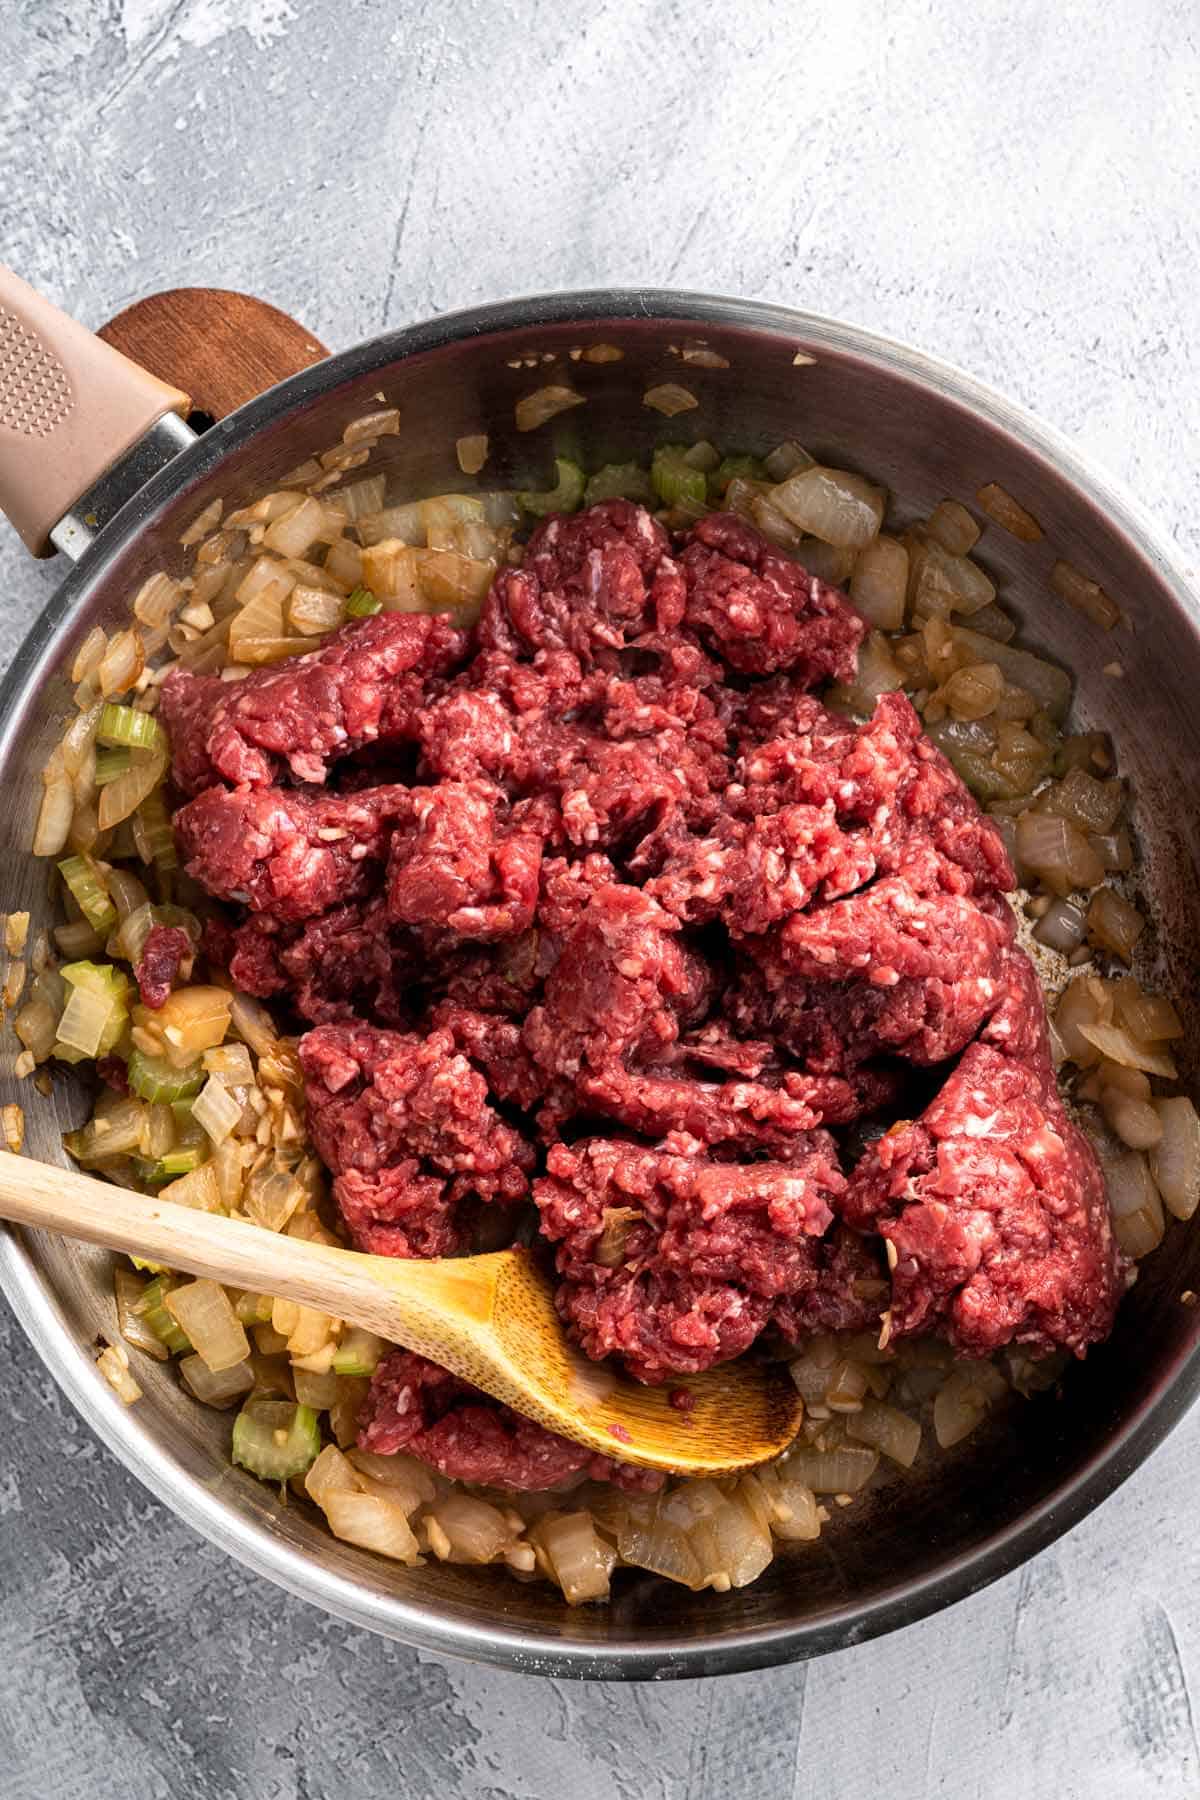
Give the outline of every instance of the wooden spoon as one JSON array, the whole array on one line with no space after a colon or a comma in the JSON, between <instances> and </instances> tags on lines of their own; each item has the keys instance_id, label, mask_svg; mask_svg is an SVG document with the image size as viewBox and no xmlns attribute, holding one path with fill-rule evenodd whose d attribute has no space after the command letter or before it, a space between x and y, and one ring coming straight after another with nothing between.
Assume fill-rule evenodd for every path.
<instances>
[{"instance_id":1,"label":"wooden spoon","mask_svg":"<svg viewBox=\"0 0 1200 1800\"><path fill-rule=\"evenodd\" d=\"M372 1256L279 1235L245 1222L141 1195L74 1172L12 1155L0 1155L0 1218L63 1233L257 1293L281 1297L320 1309L429 1357L523 1414L594 1451L636 1464L688 1476L719 1476L745 1469L780 1453L794 1437L802 1416L801 1400L785 1368L748 1362L730 1363L664 1388L647 1388L579 1356L567 1343L555 1308L552 1289L529 1252L510 1250L468 1258L419 1261ZM691 1397L685 1412L667 1398L682 1389Z\"/></svg>"}]
</instances>

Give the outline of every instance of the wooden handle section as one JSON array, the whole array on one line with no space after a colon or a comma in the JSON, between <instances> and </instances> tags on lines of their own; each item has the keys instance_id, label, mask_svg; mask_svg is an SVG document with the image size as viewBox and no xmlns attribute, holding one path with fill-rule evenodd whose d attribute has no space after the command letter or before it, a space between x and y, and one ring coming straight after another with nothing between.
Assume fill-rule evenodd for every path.
<instances>
[{"instance_id":1,"label":"wooden handle section","mask_svg":"<svg viewBox=\"0 0 1200 1800\"><path fill-rule=\"evenodd\" d=\"M258 1293L290 1299L436 1354L450 1337L488 1319L498 1256L447 1262L395 1262L269 1232L251 1223L211 1214L150 1197L74 1172L21 1157L0 1154L0 1216L15 1223L54 1231Z\"/></svg>"},{"instance_id":2,"label":"wooden handle section","mask_svg":"<svg viewBox=\"0 0 1200 1800\"><path fill-rule=\"evenodd\" d=\"M30 550L39 557L50 552L49 533L86 491L169 410L186 414L190 404L187 393L141 368L53 306L7 269L0 267L0 505Z\"/></svg>"},{"instance_id":3,"label":"wooden handle section","mask_svg":"<svg viewBox=\"0 0 1200 1800\"><path fill-rule=\"evenodd\" d=\"M176 379L187 386L195 410L217 421L287 377L326 358L328 350L300 324L267 302L233 291L207 288L182 288L155 294L133 305L99 330L99 337L162 380Z\"/></svg>"}]
</instances>

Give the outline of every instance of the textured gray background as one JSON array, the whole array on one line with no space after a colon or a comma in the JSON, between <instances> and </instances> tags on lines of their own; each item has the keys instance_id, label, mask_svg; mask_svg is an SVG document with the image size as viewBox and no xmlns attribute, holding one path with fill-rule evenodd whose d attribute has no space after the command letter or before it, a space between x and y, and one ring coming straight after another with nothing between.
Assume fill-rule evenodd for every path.
<instances>
[{"instance_id":1,"label":"textured gray background","mask_svg":"<svg viewBox=\"0 0 1200 1800\"><path fill-rule=\"evenodd\" d=\"M1195 195L1200 77L1194 0L658 0L489 0L8 0L0 6L0 256L90 324L156 287L201 281L262 292L336 347L433 311L520 291L634 280L761 295L857 319L959 361L1065 429L1127 479L1196 556L1194 424L1200 313ZM416 1655L329 1621L243 1573L151 1501L62 1404L6 1316L0 1318L0 1793L4 1800L437 1796L644 1800L655 1795L923 1799L933 1795L1132 1800L1200 1794L1200 1757L1189 1683L1200 1670L1200 1567L1195 1548L1196 1417L1113 1500L1051 1553L948 1615L812 1666L706 1684L627 1689L542 1683ZM54 583L53 569L29 567L0 528L0 652L7 656Z\"/></svg>"}]
</instances>

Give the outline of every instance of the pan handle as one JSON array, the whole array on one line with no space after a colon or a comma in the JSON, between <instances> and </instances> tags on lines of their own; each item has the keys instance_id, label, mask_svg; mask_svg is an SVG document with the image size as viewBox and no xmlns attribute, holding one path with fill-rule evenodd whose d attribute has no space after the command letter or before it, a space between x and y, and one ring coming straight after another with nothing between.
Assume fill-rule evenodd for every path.
<instances>
[{"instance_id":1,"label":"pan handle","mask_svg":"<svg viewBox=\"0 0 1200 1800\"><path fill-rule=\"evenodd\" d=\"M187 394L142 369L48 302L12 272L0 266L0 507L36 556L51 554L51 533L81 498L168 414L186 415L191 403ZM176 450L183 447L187 429L180 426Z\"/></svg>"},{"instance_id":2,"label":"pan handle","mask_svg":"<svg viewBox=\"0 0 1200 1800\"><path fill-rule=\"evenodd\" d=\"M156 294L128 308L94 335L52 306L10 272L0 266L0 505L35 556L60 548L77 559L101 527L159 468L195 440L183 417L193 407L205 422L217 421L288 376L327 357L325 346L282 311L250 296L222 289L182 288Z\"/></svg>"}]
</instances>

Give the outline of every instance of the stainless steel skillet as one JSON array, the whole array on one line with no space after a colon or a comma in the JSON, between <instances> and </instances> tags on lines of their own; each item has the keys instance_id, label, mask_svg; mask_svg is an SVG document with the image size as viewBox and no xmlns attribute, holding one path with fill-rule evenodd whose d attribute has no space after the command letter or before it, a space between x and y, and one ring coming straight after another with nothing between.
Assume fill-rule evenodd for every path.
<instances>
[{"instance_id":1,"label":"stainless steel skillet","mask_svg":"<svg viewBox=\"0 0 1200 1800\"><path fill-rule=\"evenodd\" d=\"M892 342L813 315L725 299L639 291L556 296L504 303L395 332L302 370L193 439L181 422L162 425L85 501L59 494L78 561L20 653L0 694L0 824L6 864L2 908L45 912L44 872L28 856L41 768L70 705L63 667L93 622L114 623L143 576L179 557L178 533L214 494L242 499L329 442L380 393L403 409L404 430L384 444L396 485L418 494L463 484L453 455L456 436L487 430L493 443L487 481L549 486L555 451L595 462L640 456L656 443L700 436L755 451L795 434L817 453L883 479L914 517L948 494L968 501L982 483L998 480L1042 520L1046 542L1030 546L989 531L980 558L1022 617L1024 636L1076 670L1079 722L1111 729L1132 783L1162 984L1178 1001L1196 1042L1200 821L1200 616L1175 546L1135 503L1054 433L960 373ZM631 1580L608 1611L568 1611L545 1590L454 1567L399 1572L334 1541L298 1508L280 1512L259 1485L227 1465L223 1419L192 1405L158 1369L148 1372L146 1400L126 1411L93 1371L91 1341L113 1325L106 1260L60 1243L16 1233L0 1238L0 1281L51 1372L115 1453L181 1515L250 1566L331 1612L408 1642L518 1668L587 1677L671 1677L757 1667L850 1644L949 1604L1014 1566L1073 1524L1136 1467L1189 1405L1200 1381L1196 1315L1178 1297L1200 1286L1200 1233L1176 1225L1127 1300L1112 1342L1071 1372L1064 1404L1036 1401L1017 1411L985 1446L975 1438L931 1480L898 1483L742 1593L694 1596L651 1579ZM1051 594L1045 577L1056 554L1097 578L1122 604L1130 624L1105 635ZM186 389L197 352L216 340L220 314L179 311L191 324L141 335L141 354ZM60 1135L84 1108L67 1089L49 1103L9 1083L0 1096L26 1105L29 1153L56 1161ZM529 435L514 429L514 401L546 381L569 377L588 401ZM644 391L665 380L686 384L700 405L670 422L643 404ZM0 286L0 385L26 367L9 325L13 293ZM623 350L622 360L590 364L569 354L601 340ZM0 452L12 451L14 428L0 389ZM244 321L231 338L245 352L253 333ZM30 517L31 537L58 522Z\"/></svg>"}]
</instances>

